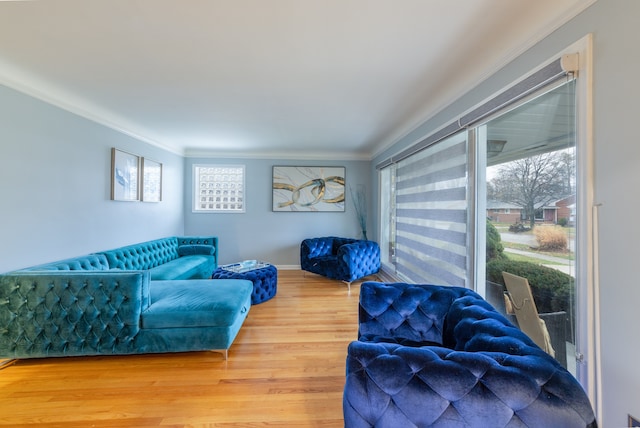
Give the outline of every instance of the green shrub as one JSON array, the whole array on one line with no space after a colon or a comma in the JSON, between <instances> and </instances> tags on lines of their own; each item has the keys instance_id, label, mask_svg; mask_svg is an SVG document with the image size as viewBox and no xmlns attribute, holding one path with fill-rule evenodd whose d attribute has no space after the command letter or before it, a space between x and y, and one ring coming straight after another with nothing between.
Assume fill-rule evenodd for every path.
<instances>
[{"instance_id":1,"label":"green shrub","mask_svg":"<svg viewBox=\"0 0 640 428\"><path fill-rule=\"evenodd\" d=\"M563 217L558 220L558 225L564 227L566 227L568 225L569 221L567 218Z\"/></svg>"},{"instance_id":2,"label":"green shrub","mask_svg":"<svg viewBox=\"0 0 640 428\"><path fill-rule=\"evenodd\" d=\"M502 272L506 272L526 278L527 278L539 313L545 313L561 311L571 313L572 301L574 281L573 277L560 271L530 262L507 260L509 259L495 259L488 262L486 266L487 280L504 285L504 281L502 276Z\"/></svg>"},{"instance_id":3,"label":"green shrub","mask_svg":"<svg viewBox=\"0 0 640 428\"><path fill-rule=\"evenodd\" d=\"M512 232L517 233L521 233L526 232L531 230L531 228L529 227L523 226L525 225L519 222L509 226L509 231Z\"/></svg>"},{"instance_id":4,"label":"green shrub","mask_svg":"<svg viewBox=\"0 0 640 428\"><path fill-rule=\"evenodd\" d=\"M501 237L499 233L493 224L487 219L486 224L486 259L487 261L498 258L498 259L506 257L503 255L504 247L501 241Z\"/></svg>"}]
</instances>

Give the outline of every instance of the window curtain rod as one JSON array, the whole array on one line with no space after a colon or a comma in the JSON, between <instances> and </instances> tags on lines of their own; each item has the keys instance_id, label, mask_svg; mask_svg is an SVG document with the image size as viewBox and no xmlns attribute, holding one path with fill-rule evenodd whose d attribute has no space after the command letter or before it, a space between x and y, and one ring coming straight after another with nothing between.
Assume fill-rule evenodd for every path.
<instances>
[{"instance_id":1,"label":"window curtain rod","mask_svg":"<svg viewBox=\"0 0 640 428\"><path fill-rule=\"evenodd\" d=\"M577 71L578 67L578 53L562 56L501 93L458 119L423 139L406 149L376 165L376 169L381 169L398 162L457 132L515 103L539 89Z\"/></svg>"}]
</instances>

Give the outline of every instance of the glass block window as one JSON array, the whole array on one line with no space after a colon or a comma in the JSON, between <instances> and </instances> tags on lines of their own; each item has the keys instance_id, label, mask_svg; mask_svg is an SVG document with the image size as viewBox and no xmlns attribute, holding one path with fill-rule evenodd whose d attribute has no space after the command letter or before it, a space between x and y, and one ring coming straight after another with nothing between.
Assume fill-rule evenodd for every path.
<instances>
[{"instance_id":1,"label":"glass block window","mask_svg":"<svg viewBox=\"0 0 640 428\"><path fill-rule=\"evenodd\" d=\"M241 213L245 212L245 169L244 165L194 165L194 201L193 212L224 213Z\"/></svg>"}]
</instances>

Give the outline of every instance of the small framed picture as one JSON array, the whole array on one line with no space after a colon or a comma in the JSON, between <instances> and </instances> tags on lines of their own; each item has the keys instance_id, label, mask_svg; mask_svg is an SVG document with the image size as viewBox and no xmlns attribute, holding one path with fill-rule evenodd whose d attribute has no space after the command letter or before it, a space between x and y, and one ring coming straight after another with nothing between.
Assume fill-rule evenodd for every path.
<instances>
[{"instance_id":1,"label":"small framed picture","mask_svg":"<svg viewBox=\"0 0 640 428\"><path fill-rule=\"evenodd\" d=\"M122 201L136 201L140 200L139 179L140 157L136 155L112 148L111 195L111 200Z\"/></svg>"},{"instance_id":2,"label":"small framed picture","mask_svg":"<svg viewBox=\"0 0 640 428\"><path fill-rule=\"evenodd\" d=\"M162 201L162 164L147 158L142 157L142 201L145 202L158 202Z\"/></svg>"}]
</instances>

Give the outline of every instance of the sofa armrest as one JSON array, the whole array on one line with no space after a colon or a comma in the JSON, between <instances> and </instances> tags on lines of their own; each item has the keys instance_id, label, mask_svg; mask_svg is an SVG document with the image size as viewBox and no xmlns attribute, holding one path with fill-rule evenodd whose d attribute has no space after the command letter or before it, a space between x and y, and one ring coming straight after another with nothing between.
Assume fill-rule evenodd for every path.
<instances>
[{"instance_id":1,"label":"sofa armrest","mask_svg":"<svg viewBox=\"0 0 640 428\"><path fill-rule=\"evenodd\" d=\"M178 246L187 245L208 245L212 246L216 248L218 247L218 238L214 236L186 236L182 237L177 237L178 242Z\"/></svg>"},{"instance_id":2,"label":"sofa armrest","mask_svg":"<svg viewBox=\"0 0 640 428\"><path fill-rule=\"evenodd\" d=\"M178 244L178 256L191 255L209 255L214 257L217 267L218 255L218 237L212 236L186 236L177 238Z\"/></svg>"},{"instance_id":3,"label":"sofa armrest","mask_svg":"<svg viewBox=\"0 0 640 428\"><path fill-rule=\"evenodd\" d=\"M15 358L98 354L109 348L115 353L126 353L132 351L133 339L138 333L141 312L149 306L149 272L103 271L52 271L48 272L17 272L0 276L0 357Z\"/></svg>"},{"instance_id":4,"label":"sofa armrest","mask_svg":"<svg viewBox=\"0 0 640 428\"><path fill-rule=\"evenodd\" d=\"M452 302L445 317L443 337L443 344L452 349L468 351L480 351L503 352L511 354L523 355L530 353L546 355L531 339L479 295L471 290L465 289L464 293ZM506 340L496 340L496 338L503 338Z\"/></svg>"},{"instance_id":5,"label":"sofa armrest","mask_svg":"<svg viewBox=\"0 0 640 428\"><path fill-rule=\"evenodd\" d=\"M571 375L548 358L537 356L513 356L500 353L466 352L455 351L441 347L413 347L384 343L352 342L348 348L346 375L343 403L345 427L374 426L509 426L513 425L535 427L588 427L595 426L595 418L589 401L581 386Z\"/></svg>"},{"instance_id":6,"label":"sofa armrest","mask_svg":"<svg viewBox=\"0 0 640 428\"><path fill-rule=\"evenodd\" d=\"M337 253L338 259L338 263L342 264L343 274L343 278L348 281L352 281L378 272L380 268L380 249L377 242L365 240L356 240L349 243L341 245L338 249Z\"/></svg>"}]
</instances>

